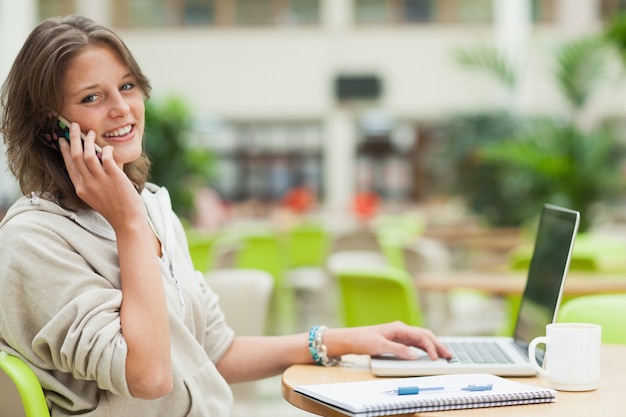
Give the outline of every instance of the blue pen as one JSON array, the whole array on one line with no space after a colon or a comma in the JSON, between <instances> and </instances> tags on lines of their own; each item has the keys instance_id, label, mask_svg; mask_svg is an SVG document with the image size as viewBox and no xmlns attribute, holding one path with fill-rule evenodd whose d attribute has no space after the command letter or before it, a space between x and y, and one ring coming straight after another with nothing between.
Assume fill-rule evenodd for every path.
<instances>
[{"instance_id":1,"label":"blue pen","mask_svg":"<svg viewBox=\"0 0 626 417\"><path fill-rule=\"evenodd\" d=\"M467 391L487 391L492 390L493 386L493 384L481 385L472 384L460 389Z\"/></svg>"},{"instance_id":2,"label":"blue pen","mask_svg":"<svg viewBox=\"0 0 626 417\"><path fill-rule=\"evenodd\" d=\"M421 387L421 388L417 386L406 386L402 387L398 387L395 392L398 395L415 395L421 393L419 392L428 391L436 391L446 389L443 387Z\"/></svg>"}]
</instances>

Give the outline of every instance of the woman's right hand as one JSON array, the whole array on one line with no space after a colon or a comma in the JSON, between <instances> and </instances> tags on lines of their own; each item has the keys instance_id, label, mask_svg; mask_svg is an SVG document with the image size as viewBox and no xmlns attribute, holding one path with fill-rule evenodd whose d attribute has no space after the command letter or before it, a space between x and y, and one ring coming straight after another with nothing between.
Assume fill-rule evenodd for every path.
<instances>
[{"instance_id":1,"label":"woman's right hand","mask_svg":"<svg viewBox=\"0 0 626 417\"><path fill-rule=\"evenodd\" d=\"M134 219L145 221L145 211L139 194L121 167L117 165L113 157L113 147L107 145L103 149L101 162L97 157L95 149L95 133L90 130L82 143L80 127L77 123L70 123L70 144L63 140L59 141L63 157L70 179L75 187L76 193L83 201L106 218L115 229L123 227Z\"/></svg>"}]
</instances>

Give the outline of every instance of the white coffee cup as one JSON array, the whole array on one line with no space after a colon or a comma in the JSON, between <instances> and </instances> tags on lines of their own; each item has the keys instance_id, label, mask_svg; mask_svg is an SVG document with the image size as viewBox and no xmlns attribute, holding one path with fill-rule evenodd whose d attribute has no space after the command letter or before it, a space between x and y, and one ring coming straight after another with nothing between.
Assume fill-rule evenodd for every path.
<instances>
[{"instance_id":1,"label":"white coffee cup","mask_svg":"<svg viewBox=\"0 0 626 417\"><path fill-rule=\"evenodd\" d=\"M548 379L550 387L564 391L587 391L597 389L600 379L601 357L601 326L595 324L579 323L553 323L546 326L546 336L538 337L532 340L528 348L529 357L533 365L539 373ZM535 359L535 352L537 344L546 344L546 351L544 365L545 369L539 366Z\"/></svg>"}]
</instances>

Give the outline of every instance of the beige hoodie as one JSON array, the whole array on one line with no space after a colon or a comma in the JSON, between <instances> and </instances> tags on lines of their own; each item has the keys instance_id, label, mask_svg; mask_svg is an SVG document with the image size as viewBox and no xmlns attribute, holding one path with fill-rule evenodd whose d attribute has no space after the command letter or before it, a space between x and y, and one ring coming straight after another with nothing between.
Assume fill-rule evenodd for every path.
<instances>
[{"instance_id":1,"label":"beige hoodie","mask_svg":"<svg viewBox=\"0 0 626 417\"><path fill-rule=\"evenodd\" d=\"M120 275L114 231L105 219L94 211L68 212L52 202L39 197L23 197L12 206L0 224L0 349L21 357L29 363L42 383L53 417L74 415L88 416L125 417L228 416L232 407L232 393L215 366L232 342L235 334L226 324L218 303L217 296L207 285L201 274L193 269L182 224L171 210L169 195L165 189L148 184L142 194L148 213L164 246L167 260L162 262L162 274L169 310L174 388L168 396L153 400L142 400L131 396L125 378L125 364L127 348L121 329L119 312L121 303ZM174 280L169 271L170 262L173 270Z\"/></svg>"}]
</instances>

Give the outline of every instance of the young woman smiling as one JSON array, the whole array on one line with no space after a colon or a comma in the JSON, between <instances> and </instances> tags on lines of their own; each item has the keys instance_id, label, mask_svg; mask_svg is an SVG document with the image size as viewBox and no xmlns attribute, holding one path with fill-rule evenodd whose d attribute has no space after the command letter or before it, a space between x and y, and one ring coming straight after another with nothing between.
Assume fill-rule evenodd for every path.
<instances>
[{"instance_id":1,"label":"young woman smiling","mask_svg":"<svg viewBox=\"0 0 626 417\"><path fill-rule=\"evenodd\" d=\"M432 332L397 322L368 327L337 329L315 326L307 333L282 336L236 337L226 322L216 295L192 264L183 227L171 208L167 190L147 182L150 162L141 150L144 133L144 101L150 97L150 84L128 49L115 33L85 17L73 16L46 20L34 28L17 57L1 92L2 115L0 130L6 143L9 166L25 195L10 208L0 226L0 348L27 361L41 380L52 416L229 416L233 402L228 384L273 376L295 363L335 364L340 355L392 353L404 358L414 357L412 346L424 348L432 359L449 354ZM57 136L58 116L70 120L69 141ZM96 146L103 148L99 158Z\"/></svg>"}]
</instances>

